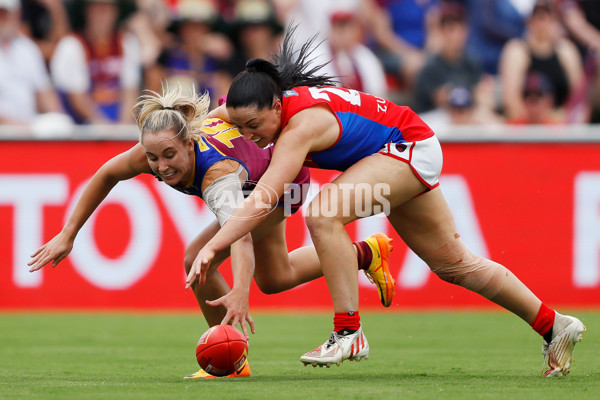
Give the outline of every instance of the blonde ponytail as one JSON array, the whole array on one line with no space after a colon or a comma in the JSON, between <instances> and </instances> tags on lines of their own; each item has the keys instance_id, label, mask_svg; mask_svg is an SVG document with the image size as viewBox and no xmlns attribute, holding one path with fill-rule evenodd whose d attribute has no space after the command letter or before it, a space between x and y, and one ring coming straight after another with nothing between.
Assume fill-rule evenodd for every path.
<instances>
[{"instance_id":1,"label":"blonde ponytail","mask_svg":"<svg viewBox=\"0 0 600 400\"><path fill-rule=\"evenodd\" d=\"M144 95L140 96L137 103L134 107L134 115L137 111L136 121L140 131L140 143L146 133L155 133L161 131L171 131L184 142L188 140L194 132L200 128L208 112L210 104L210 98L208 92L198 95L194 90L191 96L184 96L182 86L178 85L172 90L164 86L162 95L156 92L150 90L146 90Z\"/></svg>"}]
</instances>

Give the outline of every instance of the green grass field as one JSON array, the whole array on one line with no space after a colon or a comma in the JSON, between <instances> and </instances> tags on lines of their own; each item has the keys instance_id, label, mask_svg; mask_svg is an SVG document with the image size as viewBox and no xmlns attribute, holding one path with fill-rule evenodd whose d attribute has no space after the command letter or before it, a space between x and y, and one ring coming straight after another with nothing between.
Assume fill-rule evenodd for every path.
<instances>
[{"instance_id":1,"label":"green grass field","mask_svg":"<svg viewBox=\"0 0 600 400\"><path fill-rule=\"evenodd\" d=\"M367 311L361 316L371 349L369 361L347 362L329 369L305 367L299 361L299 356L324 341L333 327L329 314L253 314L258 332L251 337L249 358L252 371L251 378L234 379L182 380L183 376L196 370L195 343L206 327L201 315L173 314L0 314L0 399L356 399L567 399L598 398L600 394L600 341L596 332L600 331L600 313L575 312L589 328L582 342L576 347L574 364L568 377L555 379L541 379L541 340L526 324L508 313L371 313Z\"/></svg>"}]
</instances>

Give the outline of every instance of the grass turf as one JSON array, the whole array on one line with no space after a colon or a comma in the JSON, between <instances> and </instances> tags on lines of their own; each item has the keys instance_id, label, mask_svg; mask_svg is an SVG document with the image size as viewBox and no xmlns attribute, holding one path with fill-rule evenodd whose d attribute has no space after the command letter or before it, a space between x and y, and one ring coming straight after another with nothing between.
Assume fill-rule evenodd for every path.
<instances>
[{"instance_id":1,"label":"grass turf","mask_svg":"<svg viewBox=\"0 0 600 400\"><path fill-rule=\"evenodd\" d=\"M582 312L575 313L588 327L583 342L576 346L574 364L568 377L555 379L539 378L542 362L540 338L521 320L505 312L435 313L365 313L361 316L371 349L369 361L343 363L340 367L324 368L304 367L297 357L326 340L332 325L328 314L253 314L258 334L251 336L249 358L252 371L251 378L198 380L183 380L183 376L196 370L195 343L206 327L201 315L177 314L0 314L0 399L332 399L520 399L562 399L594 397L600 393L600 341L595 333L600 325L600 313Z\"/></svg>"}]
</instances>

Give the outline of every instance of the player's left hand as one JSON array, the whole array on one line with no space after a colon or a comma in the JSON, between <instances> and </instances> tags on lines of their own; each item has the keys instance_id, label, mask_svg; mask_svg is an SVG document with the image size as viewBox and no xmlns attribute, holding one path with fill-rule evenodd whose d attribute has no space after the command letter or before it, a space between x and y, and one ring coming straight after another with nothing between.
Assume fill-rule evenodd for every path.
<instances>
[{"instance_id":1,"label":"player's left hand","mask_svg":"<svg viewBox=\"0 0 600 400\"><path fill-rule=\"evenodd\" d=\"M243 332L248 339L249 336L247 327L247 323L249 325L252 333L255 333L254 321L253 320L249 313L248 298L249 294L247 290L237 289L234 288L225 295L213 301L209 300L206 301L207 304L213 306L222 306L226 308L227 312L221 324L230 324L235 327L239 324Z\"/></svg>"},{"instance_id":2,"label":"player's left hand","mask_svg":"<svg viewBox=\"0 0 600 400\"><path fill-rule=\"evenodd\" d=\"M186 279L186 283L185 290L191 287L194 280L198 278L200 285L204 285L206 279L206 275L210 266L210 264L214 258L216 253L211 249L205 246L200 251L197 255L193 263L188 275Z\"/></svg>"}]
</instances>

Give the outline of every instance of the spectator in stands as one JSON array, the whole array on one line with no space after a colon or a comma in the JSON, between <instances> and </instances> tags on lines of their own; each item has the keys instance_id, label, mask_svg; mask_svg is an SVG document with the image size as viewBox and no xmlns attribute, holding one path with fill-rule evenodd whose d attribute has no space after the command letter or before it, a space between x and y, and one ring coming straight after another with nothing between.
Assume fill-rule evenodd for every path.
<instances>
[{"instance_id":1,"label":"spectator in stands","mask_svg":"<svg viewBox=\"0 0 600 400\"><path fill-rule=\"evenodd\" d=\"M216 79L221 80L221 85L228 88L234 77L243 70L247 61L253 58L269 59L277 51L284 28L277 18L272 4L267 0L239 0L234 5L231 20L225 22L235 49L229 57L219 63L219 72Z\"/></svg>"},{"instance_id":2,"label":"spectator in stands","mask_svg":"<svg viewBox=\"0 0 600 400\"><path fill-rule=\"evenodd\" d=\"M296 26L294 43L297 51L301 45L308 42L312 37L317 38L313 42L314 47L312 58L315 65L327 64L322 68L322 73L332 76L336 75L336 71L329 62L333 57L330 46L325 43L329 40L331 29L331 16L338 12L349 12L359 16L363 25L368 26L373 23L373 12L375 0L273 0L277 17L287 28L291 25Z\"/></svg>"},{"instance_id":3,"label":"spectator in stands","mask_svg":"<svg viewBox=\"0 0 600 400\"><path fill-rule=\"evenodd\" d=\"M396 79L400 90L408 94L413 90L415 79L425 62L428 53L436 52L441 46L440 38L435 29L437 25L439 0L380 0L369 15L368 26L371 30L375 42L374 46L376 53L381 60L387 73ZM375 0L366 0L366 3L376 4ZM410 101L410 95L406 101Z\"/></svg>"},{"instance_id":4,"label":"spectator in stands","mask_svg":"<svg viewBox=\"0 0 600 400\"><path fill-rule=\"evenodd\" d=\"M274 0L279 19L287 25L293 21L298 27L295 43L299 45L316 35L317 43L328 40L331 32L331 16L338 12L350 12L355 14L364 29L365 37L362 41L374 51L383 66L389 81L394 84L394 95L403 97L396 100L405 103L412 101L412 91L415 75L422 66L425 58L425 49L434 48L435 36L431 29L436 15L435 10L440 0L280 0ZM333 57L328 46L321 46L315 53L315 64L324 64ZM336 71L329 64L322 69L323 74L335 75Z\"/></svg>"},{"instance_id":5,"label":"spectator in stands","mask_svg":"<svg viewBox=\"0 0 600 400\"><path fill-rule=\"evenodd\" d=\"M466 0L469 13L469 35L467 47L467 52L479 62L484 72L493 76L498 75L498 62L503 48L510 39L522 37L525 29L524 19L532 9L525 4L517 9L516 5L524 3L511 0Z\"/></svg>"},{"instance_id":6,"label":"spectator in stands","mask_svg":"<svg viewBox=\"0 0 600 400\"><path fill-rule=\"evenodd\" d=\"M121 29L121 24L135 9L133 3L127 0L74 0L72 9L74 34L61 39L51 60L50 69L55 84L63 100L63 104L77 123L134 123L131 110L139 94L141 79L141 68L139 44L134 35Z\"/></svg>"},{"instance_id":7,"label":"spectator in stands","mask_svg":"<svg viewBox=\"0 0 600 400\"><path fill-rule=\"evenodd\" d=\"M162 71L162 80L167 82L181 85L186 93L193 89L198 93L208 92L215 103L218 97L226 93L227 87L221 86L216 78L219 60L227 59L233 53L233 46L230 41L225 35L213 32L213 27L218 17L216 5L212 0L181 0L176 7L174 19L169 29L174 34L172 40L167 44L157 62Z\"/></svg>"},{"instance_id":8,"label":"spectator in stands","mask_svg":"<svg viewBox=\"0 0 600 400\"><path fill-rule=\"evenodd\" d=\"M362 37L362 29L356 13L349 11L336 11L331 16L331 29L328 41L323 44L329 46L332 56L332 60L330 65L333 69L333 74L342 86L369 93L382 98L387 98L387 84L384 70L380 61L370 49L361 43Z\"/></svg>"},{"instance_id":9,"label":"spectator in stands","mask_svg":"<svg viewBox=\"0 0 600 400\"><path fill-rule=\"evenodd\" d=\"M564 24L572 38L581 48L582 52L586 53L592 51L600 52L600 3L596 0L558 0L560 10Z\"/></svg>"},{"instance_id":10,"label":"spectator in stands","mask_svg":"<svg viewBox=\"0 0 600 400\"><path fill-rule=\"evenodd\" d=\"M475 99L476 95L467 88L458 86L453 88L449 94L448 104L446 110L449 116L449 124L454 125L497 125L505 122L503 118L486 105L480 99Z\"/></svg>"},{"instance_id":11,"label":"spectator in stands","mask_svg":"<svg viewBox=\"0 0 600 400\"><path fill-rule=\"evenodd\" d=\"M482 72L478 64L466 54L465 49L468 32L466 11L463 5L457 2L446 2L441 6L438 32L444 37L444 46L437 52L428 58L427 62L418 74L415 87L415 102L413 109L419 113L430 111L436 108L444 108L448 105L449 95L452 88L457 86L466 88L471 92L475 91L483 76Z\"/></svg>"},{"instance_id":12,"label":"spectator in stands","mask_svg":"<svg viewBox=\"0 0 600 400\"><path fill-rule=\"evenodd\" d=\"M563 22L571 38L578 46L584 59L585 67L585 79L577 96L588 102L588 107L583 107L583 112L576 122L588 122L596 123L600 122L600 2L597 0L559 0L559 6Z\"/></svg>"},{"instance_id":13,"label":"spectator in stands","mask_svg":"<svg viewBox=\"0 0 600 400\"><path fill-rule=\"evenodd\" d=\"M466 87L456 86L449 91L447 104L445 108L449 117L448 123L452 125L469 125L475 123L475 113L476 109L473 98L473 94L470 89Z\"/></svg>"},{"instance_id":14,"label":"spectator in stands","mask_svg":"<svg viewBox=\"0 0 600 400\"><path fill-rule=\"evenodd\" d=\"M59 40L70 32L70 26L65 6L62 0L21 0L22 6L22 28L25 34L33 39L42 52L46 64L48 64L56 46Z\"/></svg>"},{"instance_id":15,"label":"spectator in stands","mask_svg":"<svg viewBox=\"0 0 600 400\"><path fill-rule=\"evenodd\" d=\"M534 124L538 125L553 124L561 122L553 112L555 95L554 89L549 79L542 73L534 71L529 73L525 81L522 91L524 109L522 114L517 118L508 120L508 123L521 125L526 124Z\"/></svg>"},{"instance_id":16,"label":"spectator in stands","mask_svg":"<svg viewBox=\"0 0 600 400\"><path fill-rule=\"evenodd\" d=\"M273 6L268 0L238 0L235 5L234 19L233 24L236 42L244 56L245 60L256 58L270 59L278 49L279 44L284 28L281 23L277 20ZM243 66L238 72L243 71Z\"/></svg>"},{"instance_id":17,"label":"spectator in stands","mask_svg":"<svg viewBox=\"0 0 600 400\"><path fill-rule=\"evenodd\" d=\"M171 22L171 14L167 4L164 0L136 0L137 10L134 14L129 17L126 24L126 28L135 35L140 45L140 59L143 70L143 88L158 92L161 92L162 77L161 71L157 66L158 59L169 39L167 29Z\"/></svg>"},{"instance_id":18,"label":"spectator in stands","mask_svg":"<svg viewBox=\"0 0 600 400\"><path fill-rule=\"evenodd\" d=\"M431 111L419 115L437 134L444 136L449 128L454 125L498 125L504 123L504 119L492 110L484 106L478 105L475 99L475 95L469 88L462 86L455 86L449 90L447 104L442 108L437 108Z\"/></svg>"},{"instance_id":19,"label":"spectator in stands","mask_svg":"<svg viewBox=\"0 0 600 400\"><path fill-rule=\"evenodd\" d=\"M567 103L571 94L579 87L583 77L583 69L580 56L575 45L569 40L560 36L560 28L554 11L548 0L538 0L527 21L527 27L523 38L513 39L506 44L501 56L499 68L502 86L503 109L507 119L512 120L524 118L524 100L522 94L522 89L529 72L536 71L544 74L551 81L555 94L554 109L558 118L563 121L567 121Z\"/></svg>"},{"instance_id":20,"label":"spectator in stands","mask_svg":"<svg viewBox=\"0 0 600 400\"><path fill-rule=\"evenodd\" d=\"M55 112L61 112L60 102L51 84L41 51L32 40L19 31L20 21L20 0L0 0L0 123L7 124L24 124L33 122L40 113Z\"/></svg>"},{"instance_id":21,"label":"spectator in stands","mask_svg":"<svg viewBox=\"0 0 600 400\"><path fill-rule=\"evenodd\" d=\"M297 39L295 45L299 46L304 43L308 42L312 37L316 36L316 43L326 40L329 36L331 25L330 16L337 11L355 11L361 10L361 15L363 14L362 9L363 4L369 3L376 0L346 0L342 1L338 0L272 0L276 14L278 20L282 22L285 26L294 25L298 27L295 34ZM319 63L327 59L318 60Z\"/></svg>"}]
</instances>

